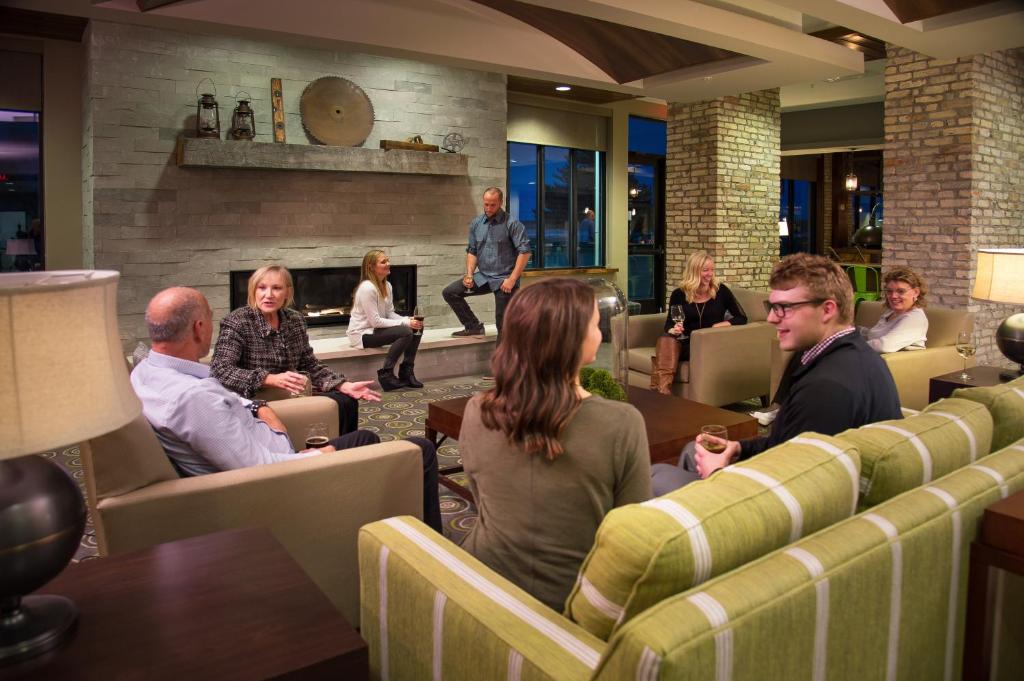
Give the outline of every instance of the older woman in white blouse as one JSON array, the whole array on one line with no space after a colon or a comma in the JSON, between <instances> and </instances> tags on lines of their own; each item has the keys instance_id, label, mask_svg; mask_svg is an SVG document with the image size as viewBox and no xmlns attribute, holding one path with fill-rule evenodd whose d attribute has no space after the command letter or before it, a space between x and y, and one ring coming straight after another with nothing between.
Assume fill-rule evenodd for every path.
<instances>
[{"instance_id":1,"label":"older woman in white blouse","mask_svg":"<svg viewBox=\"0 0 1024 681\"><path fill-rule=\"evenodd\" d=\"M927 290L926 283L913 269L901 267L888 271L884 276L884 304L887 309L872 328L860 327L861 334L865 337L867 344L879 353L924 349L928 330L928 320L923 309L926 304L925 298Z\"/></svg>"},{"instance_id":2,"label":"older woman in white blouse","mask_svg":"<svg viewBox=\"0 0 1024 681\"><path fill-rule=\"evenodd\" d=\"M423 322L396 314L394 309L392 286L386 279L390 272L390 259L384 251L374 249L365 254L362 262L360 283L356 290L347 333L352 347L361 348L374 348L390 345L384 367L378 371L378 380L383 391L391 391L407 387L419 388L424 386L414 375L415 356L422 336L413 332L423 328ZM396 378L394 369L400 358L402 359Z\"/></svg>"}]
</instances>

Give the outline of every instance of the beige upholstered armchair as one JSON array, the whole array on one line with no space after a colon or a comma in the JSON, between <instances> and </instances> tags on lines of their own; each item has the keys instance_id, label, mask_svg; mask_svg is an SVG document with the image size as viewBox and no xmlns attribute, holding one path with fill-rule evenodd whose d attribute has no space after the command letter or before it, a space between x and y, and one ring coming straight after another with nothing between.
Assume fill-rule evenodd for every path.
<instances>
[{"instance_id":1,"label":"beige upholstered armchair","mask_svg":"<svg viewBox=\"0 0 1024 681\"><path fill-rule=\"evenodd\" d=\"M929 324L925 350L907 350L881 354L894 378L902 407L917 410L923 409L928 403L930 378L961 369L963 364L954 347L959 331L973 331L973 314L968 311L932 306L924 308ZM856 307L855 325L871 327L877 322L885 308L882 301L863 301ZM771 389L773 397L791 353L781 351L776 338L772 340L772 368ZM974 359L968 361L968 366L974 366Z\"/></svg>"},{"instance_id":2,"label":"beige upholstered armchair","mask_svg":"<svg viewBox=\"0 0 1024 681\"><path fill-rule=\"evenodd\" d=\"M357 546L357 531L365 523L397 515L422 516L422 457L419 447L406 441L389 442L305 459L179 479L145 418L141 416L127 426L81 445L88 500L101 555L124 553L165 542L231 528L266 526L351 623L359 622ZM337 435L337 407L329 397L314 397L279 401L271 405L291 433L304 434L309 422L326 422L332 437Z\"/></svg>"},{"instance_id":3,"label":"beige upholstered armchair","mask_svg":"<svg viewBox=\"0 0 1024 681\"><path fill-rule=\"evenodd\" d=\"M671 391L678 396L713 406L725 405L755 397L768 398L771 373L771 341L775 336L775 329L766 322L766 315L762 301L767 299L767 293L729 286L748 319L747 325L703 329L692 332L690 344L690 361L680 363ZM650 386L651 364L657 337L663 332L664 314L630 316L628 329L629 365L629 383L646 389Z\"/></svg>"}]
</instances>

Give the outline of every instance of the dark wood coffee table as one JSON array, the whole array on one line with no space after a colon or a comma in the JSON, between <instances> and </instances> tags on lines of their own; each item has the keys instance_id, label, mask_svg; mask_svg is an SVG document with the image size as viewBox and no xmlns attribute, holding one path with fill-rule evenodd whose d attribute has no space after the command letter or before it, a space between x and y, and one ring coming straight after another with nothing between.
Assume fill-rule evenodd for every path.
<instances>
[{"instance_id":1,"label":"dark wood coffee table","mask_svg":"<svg viewBox=\"0 0 1024 681\"><path fill-rule=\"evenodd\" d=\"M715 424L726 426L730 440L757 436L757 421L745 414L706 405L674 396L668 396L630 385L627 389L627 398L644 416L652 463L675 463L683 446L697 435L702 425ZM447 437L458 439L465 407L469 397L433 402L429 404L425 426L425 437L439 446ZM467 500L473 501L469 489L448 477L464 470L458 465L443 468L439 471L441 483Z\"/></svg>"},{"instance_id":2,"label":"dark wood coffee table","mask_svg":"<svg viewBox=\"0 0 1024 681\"><path fill-rule=\"evenodd\" d=\"M968 387L988 387L998 385L1007 381L1000 375L1008 370L999 367L981 365L967 368L968 380L961 378L962 371L958 370L943 375L930 378L929 383L929 403L935 402L942 398L949 397L956 389Z\"/></svg>"},{"instance_id":3,"label":"dark wood coffee table","mask_svg":"<svg viewBox=\"0 0 1024 681\"><path fill-rule=\"evenodd\" d=\"M367 645L268 530L258 528L220 532L163 544L145 550L86 561L71 566L38 592L68 596L79 608L77 628L66 645L11 667L0 667L0 679L145 679L150 680L364 679L369 677Z\"/></svg>"}]
</instances>

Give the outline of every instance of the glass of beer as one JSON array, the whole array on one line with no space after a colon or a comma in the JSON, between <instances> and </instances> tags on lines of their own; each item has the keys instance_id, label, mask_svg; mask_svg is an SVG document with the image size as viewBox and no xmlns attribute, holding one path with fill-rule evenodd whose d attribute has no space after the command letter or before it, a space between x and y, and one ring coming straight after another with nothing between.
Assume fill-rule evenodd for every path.
<instances>
[{"instance_id":1,"label":"glass of beer","mask_svg":"<svg viewBox=\"0 0 1024 681\"><path fill-rule=\"evenodd\" d=\"M317 422L309 424L305 441L305 445L307 449L312 448L318 449L327 446L329 442L327 425L324 423Z\"/></svg>"},{"instance_id":2,"label":"glass of beer","mask_svg":"<svg viewBox=\"0 0 1024 681\"><path fill-rule=\"evenodd\" d=\"M726 427L721 425L706 425L701 427L701 434L700 443L709 453L720 453L725 450L728 439L728 435Z\"/></svg>"}]
</instances>

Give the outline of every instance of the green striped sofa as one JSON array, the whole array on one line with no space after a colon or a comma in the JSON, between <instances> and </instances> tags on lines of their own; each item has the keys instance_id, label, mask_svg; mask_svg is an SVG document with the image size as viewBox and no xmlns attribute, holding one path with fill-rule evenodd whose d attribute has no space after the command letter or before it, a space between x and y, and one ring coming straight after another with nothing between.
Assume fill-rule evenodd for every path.
<instances>
[{"instance_id":1,"label":"green striped sofa","mask_svg":"<svg viewBox=\"0 0 1024 681\"><path fill-rule=\"evenodd\" d=\"M947 399L912 418L849 431L831 439L811 433L756 457L740 471L728 470L664 497L613 511L603 522L563 615L553 611L411 517L392 518L365 526L360 533L361 631L369 643L372 675L382 679L881 679L958 679L961 660L968 549L983 509L1001 497L1024 489L1024 419L995 424L1002 434L1017 433L1017 441L989 455L994 423L986 399ZM1024 634L1019 603L1002 611L999 633L1008 643ZM1004 644L996 679L1007 679L1024 666L1019 645ZM1024 594L1020 581L1000 576L996 583L1009 597Z\"/></svg>"}]
</instances>

